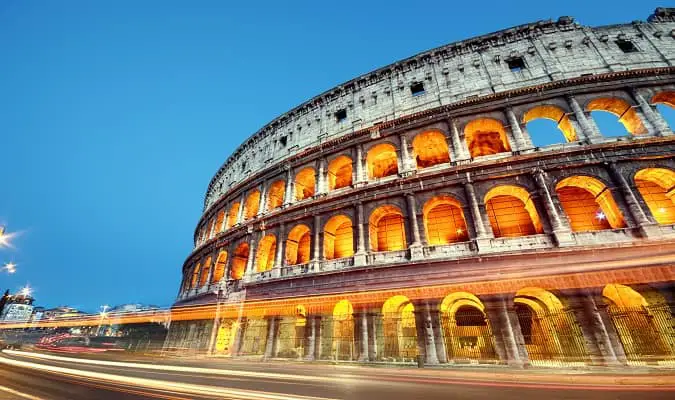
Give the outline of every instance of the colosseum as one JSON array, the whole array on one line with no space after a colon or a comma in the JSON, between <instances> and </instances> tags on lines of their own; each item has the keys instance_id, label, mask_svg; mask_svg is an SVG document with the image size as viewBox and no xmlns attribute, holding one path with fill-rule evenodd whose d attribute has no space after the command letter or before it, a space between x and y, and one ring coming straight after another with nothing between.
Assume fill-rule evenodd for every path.
<instances>
[{"instance_id":1,"label":"colosseum","mask_svg":"<svg viewBox=\"0 0 675 400\"><path fill-rule=\"evenodd\" d=\"M659 8L645 21L598 27L582 26L569 17L518 26L429 50L353 79L319 95L276 118L246 140L224 163L207 186L203 213L194 233L194 248L182 267L182 279L165 348L223 356L378 363L499 364L512 366L671 365L675 362L675 136L660 110L675 106L675 8ZM601 130L597 113L610 113L625 133ZM530 123L548 119L544 145L536 142Z\"/></svg>"}]
</instances>

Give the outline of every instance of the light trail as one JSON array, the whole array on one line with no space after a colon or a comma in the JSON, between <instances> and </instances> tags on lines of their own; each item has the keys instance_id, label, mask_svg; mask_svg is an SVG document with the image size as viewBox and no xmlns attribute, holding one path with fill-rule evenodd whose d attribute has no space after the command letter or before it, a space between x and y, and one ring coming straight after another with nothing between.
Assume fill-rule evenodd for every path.
<instances>
[{"instance_id":1,"label":"light trail","mask_svg":"<svg viewBox=\"0 0 675 400\"><path fill-rule=\"evenodd\" d=\"M294 395L246 389L231 389L197 384L173 382L162 380L155 380L144 378L131 377L99 372L81 370L28 362L0 357L0 363L16 367L63 375L67 375L112 384L118 384L129 385L133 387L142 387L165 392L172 391L181 394L189 394L203 396L227 396L238 399L251 400L335 400L330 398Z\"/></svg>"},{"instance_id":2,"label":"light trail","mask_svg":"<svg viewBox=\"0 0 675 400\"><path fill-rule=\"evenodd\" d=\"M42 398L25 393L17 391L8 387L0 385L0 392L3 392L8 393L15 396L18 396L24 399L33 400L47 400Z\"/></svg>"}]
</instances>

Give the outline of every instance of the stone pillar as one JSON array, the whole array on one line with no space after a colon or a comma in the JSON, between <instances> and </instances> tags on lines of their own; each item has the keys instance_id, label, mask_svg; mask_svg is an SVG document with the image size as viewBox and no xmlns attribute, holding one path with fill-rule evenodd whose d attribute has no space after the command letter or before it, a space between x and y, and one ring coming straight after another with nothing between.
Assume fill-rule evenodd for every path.
<instances>
[{"instance_id":1,"label":"stone pillar","mask_svg":"<svg viewBox=\"0 0 675 400\"><path fill-rule=\"evenodd\" d=\"M575 243L571 233L571 229L566 219L562 219L553 200L552 195L549 189L546 174L542 169L537 168L532 171L532 174L542 197L544 201L544 205L553 233L554 238L559 246L562 246Z\"/></svg>"},{"instance_id":2,"label":"stone pillar","mask_svg":"<svg viewBox=\"0 0 675 400\"><path fill-rule=\"evenodd\" d=\"M271 358L275 356L275 343L276 343L275 339L277 327L277 316L268 317L268 327L265 351L264 356L265 359Z\"/></svg>"},{"instance_id":3,"label":"stone pillar","mask_svg":"<svg viewBox=\"0 0 675 400\"><path fill-rule=\"evenodd\" d=\"M368 356L370 361L375 361L378 359L377 348L377 332L376 321L379 317L379 313L368 313L367 317L368 319L368 334L369 338L368 345Z\"/></svg>"},{"instance_id":4,"label":"stone pillar","mask_svg":"<svg viewBox=\"0 0 675 400\"><path fill-rule=\"evenodd\" d=\"M367 253L365 241L364 217L363 204L360 202L358 202L355 207L356 223L357 230L356 231L356 251L354 257L354 265L357 266L361 265L365 265L367 261L366 257Z\"/></svg>"},{"instance_id":5,"label":"stone pillar","mask_svg":"<svg viewBox=\"0 0 675 400\"><path fill-rule=\"evenodd\" d=\"M250 276L252 275L254 271L253 270L255 258L255 253L256 241L252 234L250 239L249 246L249 253L247 261L245 274L246 276Z\"/></svg>"},{"instance_id":6,"label":"stone pillar","mask_svg":"<svg viewBox=\"0 0 675 400\"><path fill-rule=\"evenodd\" d=\"M610 162L605 164L615 186L618 186L628 207L628 211L640 230L640 234L645 237L658 237L662 235L657 224L650 221L641 206L628 182L621 172L620 169L615 162Z\"/></svg>"},{"instance_id":7,"label":"stone pillar","mask_svg":"<svg viewBox=\"0 0 675 400\"><path fill-rule=\"evenodd\" d=\"M492 231L486 228L487 215L484 215L479 203L472 183L469 181L464 184L465 195L469 204L472 221L472 224L475 230L476 236L474 239L475 246L478 251L490 251L491 247L490 239L493 237Z\"/></svg>"},{"instance_id":8,"label":"stone pillar","mask_svg":"<svg viewBox=\"0 0 675 400\"><path fill-rule=\"evenodd\" d=\"M439 362L436 352L436 348L431 317L428 306L425 302L420 304L416 305L414 313L416 322L416 326L418 346L418 352L423 358L425 364L433 365L437 365Z\"/></svg>"},{"instance_id":9,"label":"stone pillar","mask_svg":"<svg viewBox=\"0 0 675 400\"><path fill-rule=\"evenodd\" d=\"M355 184L361 184L368 180L366 176L365 177L363 161L364 162L363 148L361 144L356 144L356 155L354 161L355 165L354 168L356 176L355 177Z\"/></svg>"},{"instance_id":10,"label":"stone pillar","mask_svg":"<svg viewBox=\"0 0 675 400\"><path fill-rule=\"evenodd\" d=\"M508 306L503 296L497 296L484 302L486 307L485 310L496 339L497 353L504 358L508 365L516 367L522 367L529 364L525 347L524 340L518 319L513 307Z\"/></svg>"},{"instance_id":11,"label":"stone pillar","mask_svg":"<svg viewBox=\"0 0 675 400\"><path fill-rule=\"evenodd\" d=\"M642 95L637 89L633 88L631 91L633 96L638 104L642 112L648 121L652 126L655 130L654 134L657 136L669 136L673 134L668 124L663 118L649 103Z\"/></svg>"},{"instance_id":12,"label":"stone pillar","mask_svg":"<svg viewBox=\"0 0 675 400\"><path fill-rule=\"evenodd\" d=\"M246 198L245 193L243 193L241 199L239 203L240 204L237 216L236 224L240 224L243 222L243 218Z\"/></svg>"},{"instance_id":13,"label":"stone pillar","mask_svg":"<svg viewBox=\"0 0 675 400\"><path fill-rule=\"evenodd\" d=\"M412 193L406 193L406 200L408 208L408 214L409 224L408 229L410 230L413 241L409 246L411 258L413 260L424 258L417 216L417 211L415 195Z\"/></svg>"},{"instance_id":14,"label":"stone pillar","mask_svg":"<svg viewBox=\"0 0 675 400\"><path fill-rule=\"evenodd\" d=\"M247 318L244 316L242 316L238 319L235 330L236 329L233 340L231 351L232 356L236 356L239 355L247 323Z\"/></svg>"},{"instance_id":15,"label":"stone pillar","mask_svg":"<svg viewBox=\"0 0 675 400\"><path fill-rule=\"evenodd\" d=\"M267 183L265 182L264 181L260 189L260 197L258 211L257 215L258 217L262 216L265 212L266 199L267 193Z\"/></svg>"},{"instance_id":16,"label":"stone pillar","mask_svg":"<svg viewBox=\"0 0 675 400\"><path fill-rule=\"evenodd\" d=\"M456 125L455 120L451 119L448 123L450 127L451 138L453 153L453 161L459 161L466 160L470 159L470 155L465 143L460 139L459 131Z\"/></svg>"},{"instance_id":17,"label":"stone pillar","mask_svg":"<svg viewBox=\"0 0 675 400\"><path fill-rule=\"evenodd\" d=\"M276 250L274 266L272 272L272 277L279 277L281 274L281 269L284 264L284 253L286 241L285 238L285 226L282 222L279 227L278 232Z\"/></svg>"},{"instance_id":18,"label":"stone pillar","mask_svg":"<svg viewBox=\"0 0 675 400\"><path fill-rule=\"evenodd\" d=\"M226 210L230 210L229 209L231 205L229 202L226 207L225 207L221 210L223 213L223 220L219 229L220 232L224 232L226 229L227 228L228 214Z\"/></svg>"},{"instance_id":19,"label":"stone pillar","mask_svg":"<svg viewBox=\"0 0 675 400\"><path fill-rule=\"evenodd\" d=\"M295 198L294 196L293 189L293 171L290 167L287 173L286 184L286 186L284 204L284 206L287 206L293 203Z\"/></svg>"},{"instance_id":20,"label":"stone pillar","mask_svg":"<svg viewBox=\"0 0 675 400\"><path fill-rule=\"evenodd\" d=\"M436 352L438 359L439 363L447 363L447 351L442 327L440 311L438 307L439 303L435 301L430 310L431 321L433 329L434 340Z\"/></svg>"},{"instance_id":21,"label":"stone pillar","mask_svg":"<svg viewBox=\"0 0 675 400\"><path fill-rule=\"evenodd\" d=\"M316 185L316 194L321 195L327 193L326 170L326 159L322 157L318 163L318 167L315 179Z\"/></svg>"},{"instance_id":22,"label":"stone pillar","mask_svg":"<svg viewBox=\"0 0 675 400\"><path fill-rule=\"evenodd\" d=\"M315 350L314 355L315 359L321 359L322 339L322 316L315 316Z\"/></svg>"},{"instance_id":23,"label":"stone pillar","mask_svg":"<svg viewBox=\"0 0 675 400\"><path fill-rule=\"evenodd\" d=\"M505 113L509 122L510 128L515 141L516 148L513 150L521 151L526 150L534 148L528 134L527 136L524 131L511 107L505 109Z\"/></svg>"},{"instance_id":24,"label":"stone pillar","mask_svg":"<svg viewBox=\"0 0 675 400\"><path fill-rule=\"evenodd\" d=\"M368 323L367 312L363 311L355 314L355 321L359 324L360 344L359 357L357 361L362 362L366 362L370 361L369 359L368 342L369 337L368 332Z\"/></svg>"},{"instance_id":25,"label":"stone pillar","mask_svg":"<svg viewBox=\"0 0 675 400\"><path fill-rule=\"evenodd\" d=\"M590 141L594 139L600 138L602 136L599 132L595 124L592 120L584 111L580 106L575 97L571 95L568 95L567 98L568 103L573 112L576 119L578 123L581 128L581 133L584 137Z\"/></svg>"},{"instance_id":26,"label":"stone pillar","mask_svg":"<svg viewBox=\"0 0 675 400\"><path fill-rule=\"evenodd\" d=\"M321 238L321 218L318 214L314 216L313 222L312 255L312 261L316 263L320 262L324 258L322 257Z\"/></svg>"},{"instance_id":27,"label":"stone pillar","mask_svg":"<svg viewBox=\"0 0 675 400\"><path fill-rule=\"evenodd\" d=\"M410 156L410 153L408 147L408 142L407 138L405 134L400 135L401 156L401 160L402 168L400 172L404 174L410 172L414 170L414 166L413 161Z\"/></svg>"},{"instance_id":28,"label":"stone pillar","mask_svg":"<svg viewBox=\"0 0 675 400\"><path fill-rule=\"evenodd\" d=\"M307 341L307 348L305 358L305 360L312 361L315 359L316 347L316 317L312 316L308 319L309 325L309 329Z\"/></svg>"}]
</instances>

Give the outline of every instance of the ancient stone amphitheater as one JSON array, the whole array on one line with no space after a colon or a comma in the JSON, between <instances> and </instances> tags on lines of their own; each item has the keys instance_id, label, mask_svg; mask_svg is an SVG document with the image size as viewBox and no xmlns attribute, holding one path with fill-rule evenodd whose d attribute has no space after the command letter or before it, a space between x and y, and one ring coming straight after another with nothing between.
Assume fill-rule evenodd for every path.
<instances>
[{"instance_id":1,"label":"ancient stone amphitheater","mask_svg":"<svg viewBox=\"0 0 675 400\"><path fill-rule=\"evenodd\" d=\"M675 9L659 9L646 21L599 27L584 27L568 17L522 25L430 50L358 77L321 94L276 118L249 138L227 159L208 185L203 213L194 235L195 247L183 265L181 284L165 349L245 357L371 362L482 363L555 366L588 365L665 365L675 363L675 283L675 136L656 105L675 106ZM626 132L604 132L594 120L602 112L614 114ZM543 119L551 121L542 146L527 132L531 122Z\"/></svg>"}]
</instances>

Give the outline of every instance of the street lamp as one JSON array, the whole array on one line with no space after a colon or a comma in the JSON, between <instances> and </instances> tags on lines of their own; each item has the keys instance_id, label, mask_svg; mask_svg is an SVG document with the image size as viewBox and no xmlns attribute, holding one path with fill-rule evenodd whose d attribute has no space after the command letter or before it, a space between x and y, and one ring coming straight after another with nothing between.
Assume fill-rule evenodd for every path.
<instances>
[{"instance_id":1,"label":"street lamp","mask_svg":"<svg viewBox=\"0 0 675 400\"><path fill-rule=\"evenodd\" d=\"M12 274L16 272L16 264L12 262L8 262L1 268L0 269L1 270L6 270L8 274Z\"/></svg>"},{"instance_id":2,"label":"street lamp","mask_svg":"<svg viewBox=\"0 0 675 400\"><path fill-rule=\"evenodd\" d=\"M6 227L0 225L0 247L6 247L10 246L10 239L15 235L12 233L7 233L6 231Z\"/></svg>"},{"instance_id":3,"label":"street lamp","mask_svg":"<svg viewBox=\"0 0 675 400\"><path fill-rule=\"evenodd\" d=\"M31 295L32 291L32 289L27 285L21 289L19 293L21 295L25 297L27 297Z\"/></svg>"}]
</instances>

